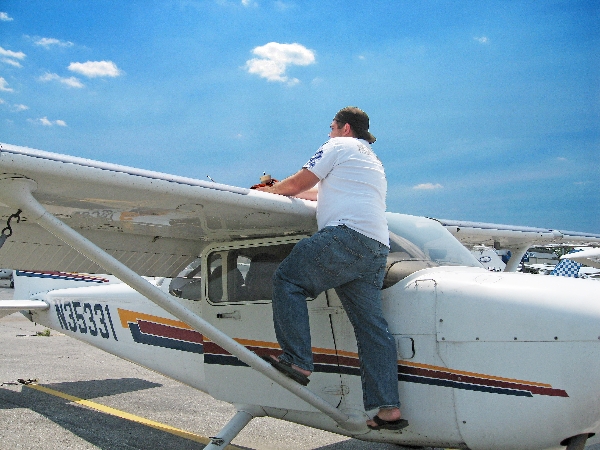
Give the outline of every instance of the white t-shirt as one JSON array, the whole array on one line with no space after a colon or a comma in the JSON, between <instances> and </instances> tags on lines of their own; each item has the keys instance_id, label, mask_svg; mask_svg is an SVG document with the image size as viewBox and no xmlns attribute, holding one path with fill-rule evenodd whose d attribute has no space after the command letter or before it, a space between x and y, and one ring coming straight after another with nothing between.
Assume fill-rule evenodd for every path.
<instances>
[{"instance_id":1,"label":"white t-shirt","mask_svg":"<svg viewBox=\"0 0 600 450\"><path fill-rule=\"evenodd\" d=\"M387 182L382 164L365 140L348 137L335 137L326 142L303 167L309 170L319 178L318 188L317 221L319 229L329 226L345 225L358 232L389 246L389 234L385 215L386 203Z\"/></svg>"}]
</instances>

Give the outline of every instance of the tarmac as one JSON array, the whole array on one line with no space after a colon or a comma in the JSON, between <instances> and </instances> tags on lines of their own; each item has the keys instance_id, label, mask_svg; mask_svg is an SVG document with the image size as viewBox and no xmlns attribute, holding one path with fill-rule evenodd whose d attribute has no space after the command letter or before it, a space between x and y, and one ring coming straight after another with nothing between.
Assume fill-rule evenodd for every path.
<instances>
[{"instance_id":1,"label":"tarmac","mask_svg":"<svg viewBox=\"0 0 600 450\"><path fill-rule=\"evenodd\" d=\"M214 399L206 394L57 332L48 330L31 322L19 313L0 318L0 450L22 449L27 450L103 449L108 450L156 449L171 450L202 449L234 415L235 411L231 405ZM239 434L228 449L283 450L400 450L396 445L369 443L271 418L255 418ZM13 290L0 286L0 299L11 299ZM32 384L24 384L18 380L37 380Z\"/></svg>"}]
</instances>

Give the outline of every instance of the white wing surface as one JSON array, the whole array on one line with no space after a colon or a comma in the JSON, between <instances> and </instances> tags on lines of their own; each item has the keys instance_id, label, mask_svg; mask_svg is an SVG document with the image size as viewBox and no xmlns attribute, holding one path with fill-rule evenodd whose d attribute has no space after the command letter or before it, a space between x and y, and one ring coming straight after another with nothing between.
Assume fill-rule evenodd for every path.
<instances>
[{"instance_id":1,"label":"white wing surface","mask_svg":"<svg viewBox=\"0 0 600 450\"><path fill-rule=\"evenodd\" d=\"M498 248L509 248L524 245L532 246L537 245L557 244L572 245L600 245L600 235L596 234L539 228L515 226L489 223L436 219L450 231L460 242L469 247L476 245L486 245Z\"/></svg>"},{"instance_id":2,"label":"white wing surface","mask_svg":"<svg viewBox=\"0 0 600 450\"><path fill-rule=\"evenodd\" d=\"M312 233L316 230L315 203L211 182L143 170L0 143L0 178L26 178L35 181L37 188L33 194L48 211L139 274L146 276L175 276L211 242L250 238ZM0 249L0 267L26 270L100 273L102 269L24 216L10 220L11 235ZM480 244L513 249L514 256L524 252L533 245L556 243L575 245L600 244L600 235L546 229L438 219L461 242L468 247ZM0 230L6 229L8 218L17 212L0 203Z\"/></svg>"},{"instance_id":3,"label":"white wing surface","mask_svg":"<svg viewBox=\"0 0 600 450\"><path fill-rule=\"evenodd\" d=\"M529 248L538 245L558 244L575 246L580 245L600 245L600 235L587 233L564 231L540 228L526 227L486 223L436 219L443 225L466 247L471 248L476 245L485 245L492 246L497 249L509 249L512 255L506 266L505 271L510 272L516 271L523 256Z\"/></svg>"},{"instance_id":4,"label":"white wing surface","mask_svg":"<svg viewBox=\"0 0 600 450\"><path fill-rule=\"evenodd\" d=\"M263 237L311 233L316 230L315 203L241 188L57 154L6 144L0 144L0 178L27 178L35 181L37 188L32 194L48 211L140 275L174 277L195 258L207 243L251 237ZM100 273L102 269L24 216L10 220L11 235L0 249L0 267L26 270L61 271ZM10 216L17 212L0 203L0 230L4 229Z\"/></svg>"}]
</instances>

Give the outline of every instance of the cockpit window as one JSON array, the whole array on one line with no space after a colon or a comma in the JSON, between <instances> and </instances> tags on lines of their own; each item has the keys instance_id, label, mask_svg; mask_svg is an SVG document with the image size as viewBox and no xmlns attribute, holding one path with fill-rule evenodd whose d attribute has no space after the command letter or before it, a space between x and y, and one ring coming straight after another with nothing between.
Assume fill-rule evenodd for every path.
<instances>
[{"instance_id":1,"label":"cockpit window","mask_svg":"<svg viewBox=\"0 0 600 450\"><path fill-rule=\"evenodd\" d=\"M421 217L398 214L388 213L387 217L390 234L390 253L388 258L383 288L389 287L413 273L424 268L442 266L464 266L481 267L481 265L473 255L437 221Z\"/></svg>"},{"instance_id":2,"label":"cockpit window","mask_svg":"<svg viewBox=\"0 0 600 450\"><path fill-rule=\"evenodd\" d=\"M272 297L272 277L279 264L291 251L295 244L280 244L278 245L262 246L242 248L213 252L208 257L210 268L210 273L208 281L208 298L212 303L229 302L270 301ZM228 275L223 279L223 273Z\"/></svg>"},{"instance_id":3,"label":"cockpit window","mask_svg":"<svg viewBox=\"0 0 600 450\"><path fill-rule=\"evenodd\" d=\"M169 293L173 296L190 300L197 301L201 300L202 295L201 280L201 258L197 258L180 273L177 277L172 279L169 288Z\"/></svg>"},{"instance_id":4,"label":"cockpit window","mask_svg":"<svg viewBox=\"0 0 600 450\"><path fill-rule=\"evenodd\" d=\"M208 293L209 297L218 302L222 301L223 294L222 277L222 271L223 267L222 258L227 256L227 252L213 252L208 259L208 268L209 272L208 279Z\"/></svg>"}]
</instances>

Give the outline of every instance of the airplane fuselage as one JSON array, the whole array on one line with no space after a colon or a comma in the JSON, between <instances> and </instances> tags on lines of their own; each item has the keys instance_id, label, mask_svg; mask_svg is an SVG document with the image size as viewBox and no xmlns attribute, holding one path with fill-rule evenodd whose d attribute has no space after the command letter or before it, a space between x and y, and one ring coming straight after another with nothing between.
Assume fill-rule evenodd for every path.
<instances>
[{"instance_id":1,"label":"airplane fuselage","mask_svg":"<svg viewBox=\"0 0 600 450\"><path fill-rule=\"evenodd\" d=\"M597 432L600 425L600 342L599 337L600 305L589 281L510 273L491 273L479 268L441 267L420 270L384 290L384 311L398 348L398 379L403 412L411 425L401 432L370 432L357 438L377 441L477 449L560 448L560 442L573 435ZM33 313L33 320L180 381L230 403L262 405L273 416L348 435L332 421L248 367L122 283L113 285L59 289L33 296L50 304L49 310ZM316 369L309 387L344 410L363 410L356 345L350 325L333 290L309 301ZM205 300L180 299L187 305L257 353L277 353L268 301L218 305ZM168 290L171 280L162 280L161 289ZM570 299L560 293L570 290Z\"/></svg>"}]
</instances>

